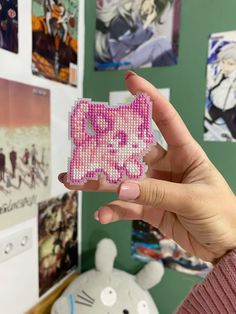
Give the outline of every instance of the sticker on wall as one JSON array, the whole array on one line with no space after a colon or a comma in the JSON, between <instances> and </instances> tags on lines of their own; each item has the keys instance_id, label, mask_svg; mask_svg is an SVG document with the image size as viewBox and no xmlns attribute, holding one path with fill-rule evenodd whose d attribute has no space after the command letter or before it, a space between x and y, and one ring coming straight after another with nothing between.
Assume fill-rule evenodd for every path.
<instances>
[{"instance_id":1,"label":"sticker on wall","mask_svg":"<svg viewBox=\"0 0 236 314\"><path fill-rule=\"evenodd\" d=\"M51 288L64 277L74 270L75 270L78 265L78 241L77 222L78 196L77 192L73 191L54 198L49 199L40 203L39 202L38 221L38 230L39 252L39 294L42 295Z\"/></svg>"},{"instance_id":2,"label":"sticker on wall","mask_svg":"<svg viewBox=\"0 0 236 314\"><path fill-rule=\"evenodd\" d=\"M64 0L60 1L54 0L32 0L32 36L33 40L32 55L32 70L33 74L56 81L74 86L77 86L77 66L78 62L77 58L78 44L78 16L79 0Z\"/></svg>"},{"instance_id":3,"label":"sticker on wall","mask_svg":"<svg viewBox=\"0 0 236 314\"><path fill-rule=\"evenodd\" d=\"M13 0L9 1L5 0L0 0L0 48L5 49L11 52L18 53L18 0Z\"/></svg>"},{"instance_id":4,"label":"sticker on wall","mask_svg":"<svg viewBox=\"0 0 236 314\"><path fill-rule=\"evenodd\" d=\"M202 277L206 276L212 268L212 264L205 262L200 259L193 256L184 250L174 241L163 236L159 229L155 228L148 224L142 221L134 221L133 224L132 234L131 251L133 257L144 262L147 262L151 260L162 260L164 266L185 273Z\"/></svg>"},{"instance_id":5,"label":"sticker on wall","mask_svg":"<svg viewBox=\"0 0 236 314\"><path fill-rule=\"evenodd\" d=\"M0 79L0 99L5 100L0 102L0 137L1 141L0 146L0 230L35 216L37 212L37 202L49 197L50 189L50 120L50 94L49 90L2 79Z\"/></svg>"},{"instance_id":6,"label":"sticker on wall","mask_svg":"<svg viewBox=\"0 0 236 314\"><path fill-rule=\"evenodd\" d=\"M131 102L134 98L134 96L128 91L111 91L109 95L109 104L112 106L114 106L118 104L126 104ZM152 128L155 134L156 141L164 148L167 149L167 144L159 129L156 125L154 121L152 121ZM158 89L158 90L165 98L169 100L170 98L170 89L168 88L161 88L163 89Z\"/></svg>"},{"instance_id":7,"label":"sticker on wall","mask_svg":"<svg viewBox=\"0 0 236 314\"><path fill-rule=\"evenodd\" d=\"M204 141L227 141L236 142L236 31L232 31L230 32L211 34L209 41L207 68L207 82L205 107L204 128Z\"/></svg>"},{"instance_id":8,"label":"sticker on wall","mask_svg":"<svg viewBox=\"0 0 236 314\"><path fill-rule=\"evenodd\" d=\"M95 70L102 70L127 69L131 68L165 66L177 64L180 20L180 14L181 0L164 0L160 1L152 0L116 0L112 1L108 0L96 0L96 23L95 46Z\"/></svg>"}]
</instances>

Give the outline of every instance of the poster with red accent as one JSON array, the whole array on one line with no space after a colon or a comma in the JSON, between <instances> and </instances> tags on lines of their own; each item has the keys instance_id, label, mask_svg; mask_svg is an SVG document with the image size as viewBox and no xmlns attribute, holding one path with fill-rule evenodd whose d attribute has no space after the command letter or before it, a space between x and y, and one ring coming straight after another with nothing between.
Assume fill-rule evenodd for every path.
<instances>
[{"instance_id":1,"label":"poster with red accent","mask_svg":"<svg viewBox=\"0 0 236 314\"><path fill-rule=\"evenodd\" d=\"M78 46L78 24L79 4L79 0L64 0L60 1L52 0L32 0L32 40L33 44L32 51L32 71L34 75L47 78L55 81L74 86L77 86L77 80L78 62L77 58Z\"/></svg>"},{"instance_id":2,"label":"poster with red accent","mask_svg":"<svg viewBox=\"0 0 236 314\"><path fill-rule=\"evenodd\" d=\"M138 220L132 222L132 228L131 253L134 258L143 262L148 262L152 260L162 261L165 267L173 269L187 274L194 275L204 278L212 269L212 264L204 261L194 256L190 253L186 251L181 247L173 240L163 235L159 229L154 227L143 221Z\"/></svg>"},{"instance_id":3,"label":"poster with red accent","mask_svg":"<svg viewBox=\"0 0 236 314\"><path fill-rule=\"evenodd\" d=\"M18 0L10 0L12 1L4 0L0 0L0 48L7 50L11 52L18 53Z\"/></svg>"}]
</instances>

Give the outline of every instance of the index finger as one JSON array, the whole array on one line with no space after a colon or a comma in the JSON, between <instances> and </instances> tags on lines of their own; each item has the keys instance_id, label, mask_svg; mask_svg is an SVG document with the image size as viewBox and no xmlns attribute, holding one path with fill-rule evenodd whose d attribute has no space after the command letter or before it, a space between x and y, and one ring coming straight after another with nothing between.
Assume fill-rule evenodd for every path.
<instances>
[{"instance_id":1,"label":"index finger","mask_svg":"<svg viewBox=\"0 0 236 314\"><path fill-rule=\"evenodd\" d=\"M173 106L161 94L153 85L143 78L139 76L135 73L131 71L128 71L125 76L127 88L132 94L136 94L142 92L149 96L153 104L153 118L165 139L169 147L172 146L182 146L188 144L194 140L191 135L183 121Z\"/></svg>"},{"instance_id":2,"label":"index finger","mask_svg":"<svg viewBox=\"0 0 236 314\"><path fill-rule=\"evenodd\" d=\"M58 174L58 180L62 183L63 183L66 188L70 190L83 191L105 192L117 192L119 187L119 185L117 184L111 184L106 181L104 177L100 176L98 180L90 180L83 184L71 184L68 180L68 174L65 172Z\"/></svg>"}]
</instances>

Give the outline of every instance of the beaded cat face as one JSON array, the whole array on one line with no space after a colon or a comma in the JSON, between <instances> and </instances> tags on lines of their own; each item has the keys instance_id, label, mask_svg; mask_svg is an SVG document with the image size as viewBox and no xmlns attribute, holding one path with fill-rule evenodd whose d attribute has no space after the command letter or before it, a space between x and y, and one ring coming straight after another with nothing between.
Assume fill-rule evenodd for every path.
<instances>
[{"instance_id":1,"label":"beaded cat face","mask_svg":"<svg viewBox=\"0 0 236 314\"><path fill-rule=\"evenodd\" d=\"M96 103L86 99L79 100L74 106L70 116L70 136L73 142L72 149L72 155L69 161L68 180L71 184L83 184L89 180L97 180L100 175L104 176L109 183L117 183L126 178L135 179L139 179L143 177L145 172L145 164L143 161L143 157L150 149L155 142L154 135L151 128L152 110L152 106L149 98L144 94L138 94L130 104L111 107L104 103Z\"/></svg>"}]
</instances>

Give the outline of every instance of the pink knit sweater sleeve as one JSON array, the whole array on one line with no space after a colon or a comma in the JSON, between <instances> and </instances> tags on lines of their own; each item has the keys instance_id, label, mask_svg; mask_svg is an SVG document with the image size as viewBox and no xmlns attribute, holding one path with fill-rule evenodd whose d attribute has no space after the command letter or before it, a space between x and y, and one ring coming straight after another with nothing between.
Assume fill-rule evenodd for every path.
<instances>
[{"instance_id":1,"label":"pink knit sweater sleeve","mask_svg":"<svg viewBox=\"0 0 236 314\"><path fill-rule=\"evenodd\" d=\"M236 250L234 250L220 260L220 261L209 274L204 281L194 287L183 302L178 308L175 314L209 314L236 313Z\"/></svg>"}]
</instances>

